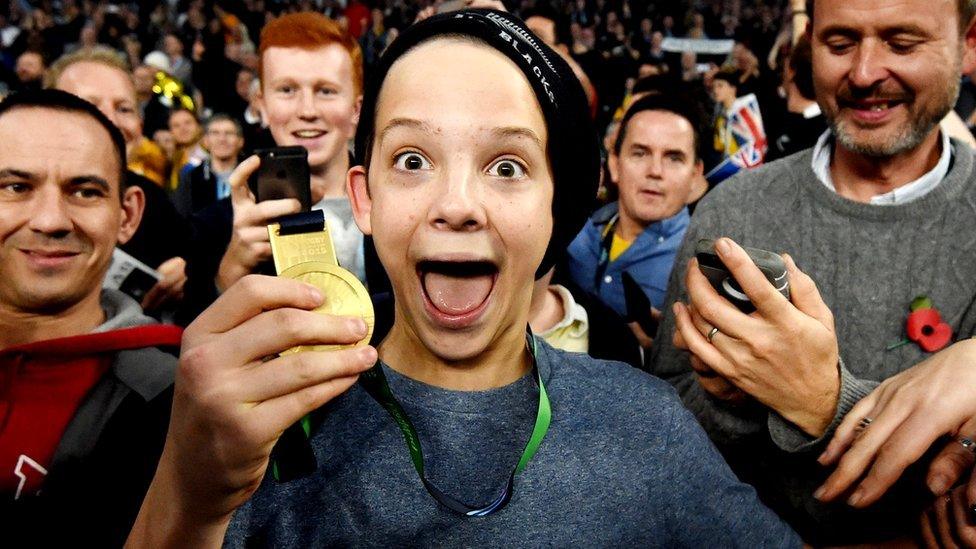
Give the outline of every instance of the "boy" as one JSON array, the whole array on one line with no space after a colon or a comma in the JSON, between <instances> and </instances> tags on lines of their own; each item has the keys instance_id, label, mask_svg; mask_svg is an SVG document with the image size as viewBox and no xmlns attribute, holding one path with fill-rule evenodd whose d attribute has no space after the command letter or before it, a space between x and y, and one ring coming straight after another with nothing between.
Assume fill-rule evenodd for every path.
<instances>
[{"instance_id":1,"label":"boy","mask_svg":"<svg viewBox=\"0 0 976 549\"><path fill-rule=\"evenodd\" d=\"M437 16L408 29L389 49L366 93L356 142L357 164L349 171L347 186L358 226L375 239L377 251L391 279L395 301L392 326L384 338L378 316L376 346L264 358L300 344L352 344L368 331L362 319L317 316L307 311L323 302L321 293L293 281L250 276L227 291L187 332L168 447L130 540L133 545L373 545L689 545L694 543L796 546L796 536L735 478L666 385L627 366L555 350L525 331L534 278L546 272L585 220L587 200L595 192L599 163L582 91L567 65L507 13L477 10ZM319 470L281 484L264 475L272 446L286 427L319 407L310 435Z\"/></svg>"}]
</instances>

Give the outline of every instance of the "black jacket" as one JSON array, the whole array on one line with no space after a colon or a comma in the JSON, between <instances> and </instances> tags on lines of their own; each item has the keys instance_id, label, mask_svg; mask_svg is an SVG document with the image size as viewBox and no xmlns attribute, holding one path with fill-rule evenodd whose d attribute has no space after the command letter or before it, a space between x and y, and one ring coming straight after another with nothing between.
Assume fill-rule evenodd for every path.
<instances>
[{"instance_id":1,"label":"black jacket","mask_svg":"<svg viewBox=\"0 0 976 549\"><path fill-rule=\"evenodd\" d=\"M170 415L176 358L156 348L146 348L118 352L111 368L96 385L76 412L62 437L51 463L40 495L0 504L0 522L5 523L4 545L9 547L32 546L121 547L127 537L155 471L164 443Z\"/></svg>"}]
</instances>

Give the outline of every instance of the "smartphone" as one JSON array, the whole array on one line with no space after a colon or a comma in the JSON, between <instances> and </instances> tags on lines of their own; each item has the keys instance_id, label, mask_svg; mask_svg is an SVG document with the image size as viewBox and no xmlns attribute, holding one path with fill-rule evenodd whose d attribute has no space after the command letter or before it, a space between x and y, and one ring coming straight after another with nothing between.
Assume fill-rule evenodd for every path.
<instances>
[{"instance_id":1,"label":"smartphone","mask_svg":"<svg viewBox=\"0 0 976 549\"><path fill-rule=\"evenodd\" d=\"M697 242L695 251L700 270L719 294L723 296L742 311L748 314L755 310L754 306L716 253L714 247L715 241L711 239L702 239ZM789 282L785 263L779 255L769 251L759 249L744 247L745 251L771 284L786 298L790 299Z\"/></svg>"},{"instance_id":2,"label":"smartphone","mask_svg":"<svg viewBox=\"0 0 976 549\"><path fill-rule=\"evenodd\" d=\"M658 327L658 323L651 314L651 304L649 299L641 287L634 279L629 272L625 271L622 276L622 280L627 311L625 319L628 322L637 322L646 335L651 338L655 337Z\"/></svg>"},{"instance_id":3,"label":"smartphone","mask_svg":"<svg viewBox=\"0 0 976 549\"><path fill-rule=\"evenodd\" d=\"M250 186L258 202L262 201L289 198L297 199L301 204L301 211L309 211L311 207L310 176L307 150L300 146L258 149L254 152L259 156L261 163L256 173L251 177Z\"/></svg>"}]
</instances>

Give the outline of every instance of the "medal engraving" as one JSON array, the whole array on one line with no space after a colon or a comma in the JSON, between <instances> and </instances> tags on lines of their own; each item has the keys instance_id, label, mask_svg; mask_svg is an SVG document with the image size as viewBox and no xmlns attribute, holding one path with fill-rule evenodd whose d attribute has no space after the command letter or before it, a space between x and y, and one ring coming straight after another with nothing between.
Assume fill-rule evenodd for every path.
<instances>
[{"instance_id":1,"label":"medal engraving","mask_svg":"<svg viewBox=\"0 0 976 549\"><path fill-rule=\"evenodd\" d=\"M292 266L311 261L318 261L338 265L333 243L327 227L320 231L287 235L283 236L279 234L279 224L274 224L268 226L276 272L280 274Z\"/></svg>"}]
</instances>

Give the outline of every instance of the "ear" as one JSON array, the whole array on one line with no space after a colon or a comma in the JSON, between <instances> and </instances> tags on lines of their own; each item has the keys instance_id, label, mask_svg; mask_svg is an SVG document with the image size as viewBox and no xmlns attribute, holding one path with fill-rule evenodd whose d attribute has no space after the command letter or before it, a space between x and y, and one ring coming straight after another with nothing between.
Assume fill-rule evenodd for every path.
<instances>
[{"instance_id":1,"label":"ear","mask_svg":"<svg viewBox=\"0 0 976 549\"><path fill-rule=\"evenodd\" d=\"M359 95L355 100L354 105L354 111L352 119L353 127L354 131L358 125L361 113L361 109L363 100L363 96Z\"/></svg>"},{"instance_id":2,"label":"ear","mask_svg":"<svg viewBox=\"0 0 976 549\"><path fill-rule=\"evenodd\" d=\"M357 165L350 168L347 173L346 192L349 198L354 218L358 227L363 234L368 235L372 234L371 220L372 200L369 192L366 169L362 166Z\"/></svg>"},{"instance_id":3,"label":"ear","mask_svg":"<svg viewBox=\"0 0 976 549\"><path fill-rule=\"evenodd\" d=\"M964 49L962 61L962 74L969 74L976 70L976 16L970 21L963 36L963 45Z\"/></svg>"},{"instance_id":4,"label":"ear","mask_svg":"<svg viewBox=\"0 0 976 549\"><path fill-rule=\"evenodd\" d=\"M704 176L704 166L703 161L700 159L696 161L694 169L693 179L691 184L689 187L689 192L685 202L686 205L694 202L700 199L708 190L708 183Z\"/></svg>"},{"instance_id":5,"label":"ear","mask_svg":"<svg viewBox=\"0 0 976 549\"><path fill-rule=\"evenodd\" d=\"M618 175L619 171L619 167L618 165L619 159L617 153L611 151L608 157L607 162L607 166L610 173L610 179L614 184L618 184L619 179Z\"/></svg>"},{"instance_id":6,"label":"ear","mask_svg":"<svg viewBox=\"0 0 976 549\"><path fill-rule=\"evenodd\" d=\"M256 104L262 121L268 121L266 110L265 100L263 96L263 89L264 83L262 82L257 91L255 98Z\"/></svg>"},{"instance_id":7,"label":"ear","mask_svg":"<svg viewBox=\"0 0 976 549\"><path fill-rule=\"evenodd\" d=\"M144 191L140 188L134 185L124 189L122 200L120 215L120 225L117 238L118 244L123 244L129 241L138 228L144 212L146 199Z\"/></svg>"}]
</instances>

